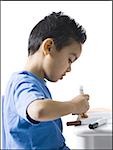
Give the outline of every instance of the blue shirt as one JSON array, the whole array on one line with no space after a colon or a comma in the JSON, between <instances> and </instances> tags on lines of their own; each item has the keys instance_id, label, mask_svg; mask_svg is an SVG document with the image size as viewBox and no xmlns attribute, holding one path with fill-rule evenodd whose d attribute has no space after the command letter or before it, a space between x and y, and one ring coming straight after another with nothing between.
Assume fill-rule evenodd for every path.
<instances>
[{"instance_id":1,"label":"blue shirt","mask_svg":"<svg viewBox=\"0 0 113 150\"><path fill-rule=\"evenodd\" d=\"M46 150L69 150L69 149L65 144L65 140L62 134L62 122L60 118L56 119L56 120L34 123L29 119L28 119L26 111L28 106L32 101L40 99L44 100L45 99L52 99L51 95L48 89L44 80L38 77L30 72L26 71L20 71L22 72L14 73L12 76L9 82L3 99L2 106L2 121L3 129L4 129L2 133L4 138L2 139L3 141L3 149L26 149L41 150L45 149Z\"/></svg>"}]
</instances>

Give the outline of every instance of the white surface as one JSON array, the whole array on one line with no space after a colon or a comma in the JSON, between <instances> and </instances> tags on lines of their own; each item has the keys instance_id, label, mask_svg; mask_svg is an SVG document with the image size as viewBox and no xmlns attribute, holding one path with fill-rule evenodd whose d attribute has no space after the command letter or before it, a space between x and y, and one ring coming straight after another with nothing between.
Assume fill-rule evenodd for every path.
<instances>
[{"instance_id":1,"label":"white surface","mask_svg":"<svg viewBox=\"0 0 113 150\"><path fill-rule=\"evenodd\" d=\"M86 120L86 125L77 126L73 128L74 136L75 134L76 148L78 149L82 148L83 149L111 149L112 147L112 120L112 116L111 112L92 112L88 114L90 119L87 122ZM103 118L101 117L107 118L107 124L101 126L95 129L89 129L88 124L92 122L92 121L96 119L96 116L98 120L98 118ZM90 120L91 119L93 120Z\"/></svg>"}]
</instances>

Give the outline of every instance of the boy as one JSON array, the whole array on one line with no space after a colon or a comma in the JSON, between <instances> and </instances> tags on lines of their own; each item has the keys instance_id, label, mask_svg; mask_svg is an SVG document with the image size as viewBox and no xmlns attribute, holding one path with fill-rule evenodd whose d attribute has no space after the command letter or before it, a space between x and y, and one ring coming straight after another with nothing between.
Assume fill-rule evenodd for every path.
<instances>
[{"instance_id":1,"label":"boy","mask_svg":"<svg viewBox=\"0 0 113 150\"><path fill-rule=\"evenodd\" d=\"M79 95L68 101L62 102L52 99L49 89L47 88L45 79L52 82L55 82L64 77L66 73L71 71L71 65L75 60L79 58L82 50L82 45L86 39L86 34L83 28L72 19L61 12L56 13L54 12L47 16L36 25L32 30L29 37L28 50L28 59L24 68L23 71L19 72L13 74L7 86L6 92L4 96L3 103L3 119L2 123L4 126L4 144L6 149L21 149L54 150L69 150L65 143L65 140L62 134L62 126L61 117L68 114L72 113L77 114L85 113L89 108L89 104L88 102L89 98L89 94L83 94Z\"/></svg>"}]
</instances>

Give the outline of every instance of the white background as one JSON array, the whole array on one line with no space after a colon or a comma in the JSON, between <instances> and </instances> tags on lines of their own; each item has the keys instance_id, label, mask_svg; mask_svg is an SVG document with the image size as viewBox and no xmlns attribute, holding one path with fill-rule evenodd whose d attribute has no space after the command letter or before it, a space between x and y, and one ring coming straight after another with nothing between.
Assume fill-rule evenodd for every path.
<instances>
[{"instance_id":1,"label":"white background","mask_svg":"<svg viewBox=\"0 0 113 150\"><path fill-rule=\"evenodd\" d=\"M3 95L7 83L11 74L16 71L23 69L25 63L27 58L27 49L28 37L33 27L44 17L49 14L53 11L61 11L73 18L82 25L86 29L87 35L87 40L83 47L83 51L81 56L72 66L72 70L70 74L69 72L65 78L55 83L47 83L52 93L53 99L63 101L68 100L79 94L79 86L82 85L84 86L84 92L90 94L90 109L97 107L111 108L112 102L112 1L90 1L92 2L84 1L49 1L41 1L43 2L37 1L22 1L24 2L18 1L15 2L11 1L2 1L1 4L1 92ZM72 136L71 128L65 126L65 123L71 115L67 115L69 116L63 117L64 123L64 134L66 138L66 141L70 148L74 148L75 144Z\"/></svg>"}]
</instances>

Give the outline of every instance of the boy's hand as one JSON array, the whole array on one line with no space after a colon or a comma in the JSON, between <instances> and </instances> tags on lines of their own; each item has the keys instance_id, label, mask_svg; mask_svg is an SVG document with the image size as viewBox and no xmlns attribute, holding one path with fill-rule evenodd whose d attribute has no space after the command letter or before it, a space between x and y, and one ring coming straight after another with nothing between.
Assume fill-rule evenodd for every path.
<instances>
[{"instance_id":1,"label":"boy's hand","mask_svg":"<svg viewBox=\"0 0 113 150\"><path fill-rule=\"evenodd\" d=\"M72 113L75 114L81 114L87 112L89 108L89 100L88 102L89 98L89 95L87 94L81 94L71 100L72 105L73 103Z\"/></svg>"}]
</instances>

